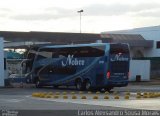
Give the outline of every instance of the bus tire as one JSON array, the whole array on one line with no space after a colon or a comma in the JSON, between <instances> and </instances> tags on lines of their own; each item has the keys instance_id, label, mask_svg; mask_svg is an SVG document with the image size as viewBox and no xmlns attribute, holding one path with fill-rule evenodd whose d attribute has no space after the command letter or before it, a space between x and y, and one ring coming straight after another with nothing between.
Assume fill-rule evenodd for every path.
<instances>
[{"instance_id":1,"label":"bus tire","mask_svg":"<svg viewBox=\"0 0 160 116\"><path fill-rule=\"evenodd\" d=\"M91 84L90 80L86 80L85 83L85 90L89 91L90 89L91 91Z\"/></svg>"},{"instance_id":2,"label":"bus tire","mask_svg":"<svg viewBox=\"0 0 160 116\"><path fill-rule=\"evenodd\" d=\"M112 87L108 87L104 89L107 90L105 91L111 92L111 89L114 89Z\"/></svg>"},{"instance_id":3,"label":"bus tire","mask_svg":"<svg viewBox=\"0 0 160 116\"><path fill-rule=\"evenodd\" d=\"M41 87L40 82L38 78L35 83L36 88L41 88L42 86Z\"/></svg>"},{"instance_id":4,"label":"bus tire","mask_svg":"<svg viewBox=\"0 0 160 116\"><path fill-rule=\"evenodd\" d=\"M78 90L82 90L83 88L83 84L81 80L82 79L77 79L75 82L76 89Z\"/></svg>"}]
</instances>

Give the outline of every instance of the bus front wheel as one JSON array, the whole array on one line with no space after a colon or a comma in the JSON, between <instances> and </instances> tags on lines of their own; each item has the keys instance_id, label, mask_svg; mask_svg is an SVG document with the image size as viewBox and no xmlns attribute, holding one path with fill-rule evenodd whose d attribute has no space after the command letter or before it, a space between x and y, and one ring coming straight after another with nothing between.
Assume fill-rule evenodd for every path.
<instances>
[{"instance_id":1,"label":"bus front wheel","mask_svg":"<svg viewBox=\"0 0 160 116\"><path fill-rule=\"evenodd\" d=\"M40 88L41 87L40 83L41 82L37 79L35 84L36 88Z\"/></svg>"}]
</instances>

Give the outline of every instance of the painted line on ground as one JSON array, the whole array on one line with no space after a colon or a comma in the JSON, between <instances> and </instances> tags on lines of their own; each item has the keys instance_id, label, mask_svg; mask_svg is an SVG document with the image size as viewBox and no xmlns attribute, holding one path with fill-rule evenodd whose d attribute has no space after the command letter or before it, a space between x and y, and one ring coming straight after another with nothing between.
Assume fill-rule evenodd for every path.
<instances>
[{"instance_id":1,"label":"painted line on ground","mask_svg":"<svg viewBox=\"0 0 160 116\"><path fill-rule=\"evenodd\" d=\"M23 99L0 99L1 100L4 102L20 102L25 100Z\"/></svg>"}]
</instances>

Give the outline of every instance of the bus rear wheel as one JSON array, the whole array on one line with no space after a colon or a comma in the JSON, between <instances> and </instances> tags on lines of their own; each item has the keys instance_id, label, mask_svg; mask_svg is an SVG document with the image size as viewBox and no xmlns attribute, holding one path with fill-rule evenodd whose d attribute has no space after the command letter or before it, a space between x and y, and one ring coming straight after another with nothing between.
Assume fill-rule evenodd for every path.
<instances>
[{"instance_id":1,"label":"bus rear wheel","mask_svg":"<svg viewBox=\"0 0 160 116\"><path fill-rule=\"evenodd\" d=\"M82 90L83 88L82 81L79 79L78 79L75 84L76 86L77 91L78 90Z\"/></svg>"},{"instance_id":2,"label":"bus rear wheel","mask_svg":"<svg viewBox=\"0 0 160 116\"><path fill-rule=\"evenodd\" d=\"M91 90L91 82L88 80L86 80L85 85L85 89L88 90L86 91Z\"/></svg>"},{"instance_id":3,"label":"bus rear wheel","mask_svg":"<svg viewBox=\"0 0 160 116\"><path fill-rule=\"evenodd\" d=\"M114 88L112 87L108 87L104 89L107 91L110 92L112 91L110 90Z\"/></svg>"}]
</instances>

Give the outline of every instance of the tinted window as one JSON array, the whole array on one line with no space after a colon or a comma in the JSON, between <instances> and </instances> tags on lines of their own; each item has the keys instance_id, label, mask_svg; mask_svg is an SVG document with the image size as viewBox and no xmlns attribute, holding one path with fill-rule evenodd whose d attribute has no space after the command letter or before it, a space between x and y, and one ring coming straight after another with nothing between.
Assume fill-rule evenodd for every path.
<instances>
[{"instance_id":1,"label":"tinted window","mask_svg":"<svg viewBox=\"0 0 160 116\"><path fill-rule=\"evenodd\" d=\"M70 53L70 55L74 55L74 57L98 57L103 56L105 52L104 51L104 47L100 46L96 47L91 47L88 46L84 47L79 47L69 48L65 48L66 50L65 49L67 57Z\"/></svg>"},{"instance_id":2,"label":"tinted window","mask_svg":"<svg viewBox=\"0 0 160 116\"><path fill-rule=\"evenodd\" d=\"M160 41L157 41L156 46L159 50L160 47Z\"/></svg>"},{"instance_id":3,"label":"tinted window","mask_svg":"<svg viewBox=\"0 0 160 116\"><path fill-rule=\"evenodd\" d=\"M37 52L38 48L39 47L34 47L30 49L27 56L27 59L34 59L35 56Z\"/></svg>"},{"instance_id":4,"label":"tinted window","mask_svg":"<svg viewBox=\"0 0 160 116\"><path fill-rule=\"evenodd\" d=\"M49 57L57 58L64 57L68 57L68 55L74 55L74 57L99 57L104 55L105 53L104 51L105 47L103 46L99 46L93 47L88 46L84 47L75 47L59 48L47 48L43 49L39 52L38 59L45 58L51 58Z\"/></svg>"},{"instance_id":5,"label":"tinted window","mask_svg":"<svg viewBox=\"0 0 160 116\"><path fill-rule=\"evenodd\" d=\"M115 73L119 73L126 72L128 69L128 63L125 61L120 61L122 62L116 61L114 62L112 62L111 65L111 71Z\"/></svg>"},{"instance_id":6,"label":"tinted window","mask_svg":"<svg viewBox=\"0 0 160 116\"><path fill-rule=\"evenodd\" d=\"M54 54L50 51L44 50L38 52L37 60L48 58L52 58L52 54Z\"/></svg>"},{"instance_id":7,"label":"tinted window","mask_svg":"<svg viewBox=\"0 0 160 116\"><path fill-rule=\"evenodd\" d=\"M39 47L32 47L29 51L27 57L27 59L31 59L30 60L26 62L26 70L29 70L27 69L31 70L33 65L33 62L37 52L38 48Z\"/></svg>"},{"instance_id":8,"label":"tinted window","mask_svg":"<svg viewBox=\"0 0 160 116\"><path fill-rule=\"evenodd\" d=\"M74 74L76 72L76 68L74 67L56 67L52 68L52 73L55 74L66 74L64 75L69 74L67 75Z\"/></svg>"},{"instance_id":9,"label":"tinted window","mask_svg":"<svg viewBox=\"0 0 160 116\"><path fill-rule=\"evenodd\" d=\"M69 66L63 67L57 67L49 66L47 67L42 70L41 69L40 75L43 74L66 74L64 75L69 74L67 75L74 74L76 72L76 68L74 67Z\"/></svg>"},{"instance_id":10,"label":"tinted window","mask_svg":"<svg viewBox=\"0 0 160 116\"><path fill-rule=\"evenodd\" d=\"M123 53L128 54L129 52L129 50L128 45L124 44L110 44L110 54L114 54Z\"/></svg>"}]
</instances>

